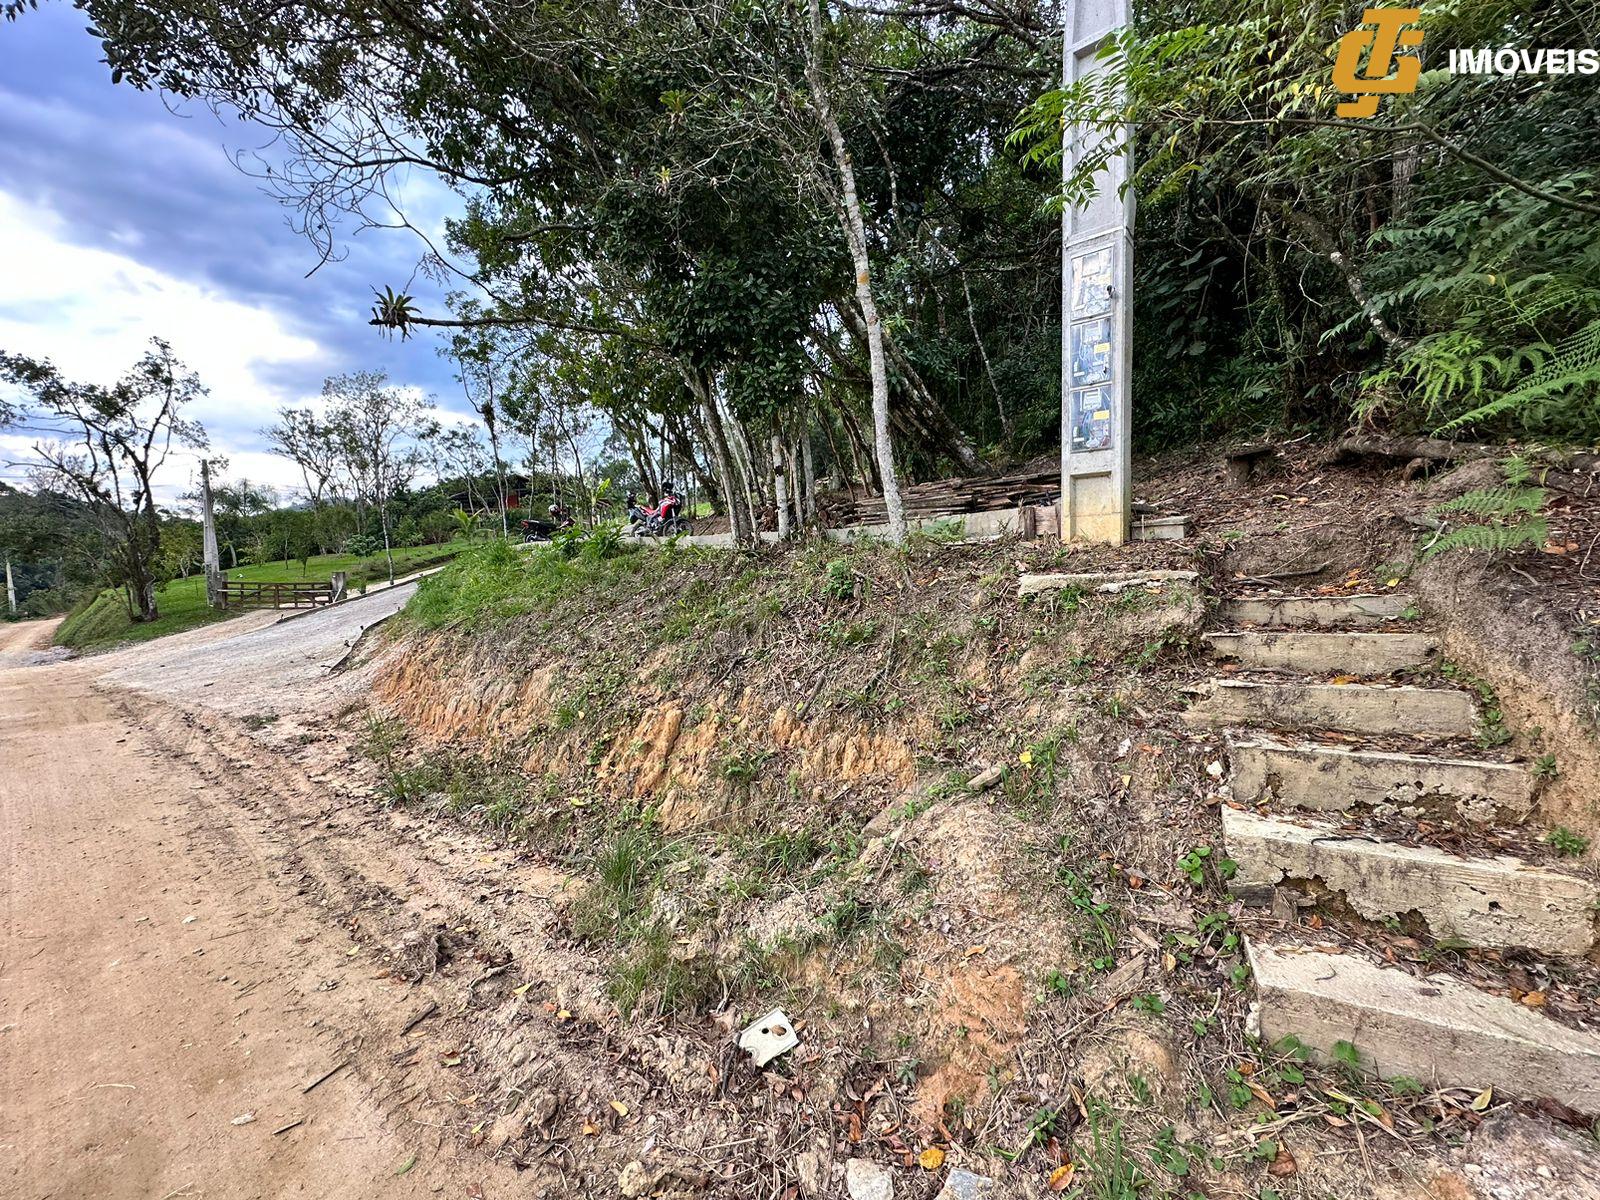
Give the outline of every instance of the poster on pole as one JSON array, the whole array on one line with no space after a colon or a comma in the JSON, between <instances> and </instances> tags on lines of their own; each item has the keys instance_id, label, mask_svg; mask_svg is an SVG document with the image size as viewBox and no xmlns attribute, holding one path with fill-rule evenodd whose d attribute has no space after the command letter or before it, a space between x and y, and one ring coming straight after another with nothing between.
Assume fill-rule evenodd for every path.
<instances>
[{"instance_id":1,"label":"poster on pole","mask_svg":"<svg viewBox=\"0 0 1600 1200\"><path fill-rule=\"evenodd\" d=\"M1131 183L1130 131L1121 125L1069 119L1062 132L1063 172L1073 199L1062 211L1061 332L1061 490L1059 536L1065 541L1121 543L1131 537L1131 303L1135 198ZM1120 98L1125 92L1124 55L1109 52L1131 23L1131 0L1078 0L1063 6L1062 83L1064 88Z\"/></svg>"},{"instance_id":2,"label":"poster on pole","mask_svg":"<svg viewBox=\"0 0 1600 1200\"><path fill-rule=\"evenodd\" d=\"M1112 367L1112 323L1109 316L1072 324L1071 328L1070 349L1072 380L1075 385L1103 383L1110 379Z\"/></svg>"},{"instance_id":3,"label":"poster on pole","mask_svg":"<svg viewBox=\"0 0 1600 1200\"><path fill-rule=\"evenodd\" d=\"M1076 451L1090 451L1108 449L1112 441L1112 412L1113 398L1109 389L1104 385L1077 390L1072 393L1070 416L1071 450Z\"/></svg>"},{"instance_id":4,"label":"poster on pole","mask_svg":"<svg viewBox=\"0 0 1600 1200\"><path fill-rule=\"evenodd\" d=\"M1113 278L1113 249L1108 246L1072 258L1072 287L1069 308L1070 319L1075 321L1110 313Z\"/></svg>"}]
</instances>

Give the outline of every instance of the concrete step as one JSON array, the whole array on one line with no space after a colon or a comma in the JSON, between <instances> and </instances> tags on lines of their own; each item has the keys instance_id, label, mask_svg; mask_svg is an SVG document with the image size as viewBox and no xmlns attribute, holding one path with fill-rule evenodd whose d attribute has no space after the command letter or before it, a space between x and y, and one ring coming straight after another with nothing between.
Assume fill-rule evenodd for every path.
<instances>
[{"instance_id":1,"label":"concrete step","mask_svg":"<svg viewBox=\"0 0 1600 1200\"><path fill-rule=\"evenodd\" d=\"M1537 780L1523 765L1348 749L1315 745L1284 746L1267 740L1230 741L1233 796L1246 804L1269 796L1280 804L1311 810L1342 811L1360 805L1373 806L1386 803L1435 809L1446 806L1455 814L1480 823L1522 821L1531 812Z\"/></svg>"},{"instance_id":2,"label":"concrete step","mask_svg":"<svg viewBox=\"0 0 1600 1200\"><path fill-rule=\"evenodd\" d=\"M1223 832L1228 856L1239 865L1231 887L1245 898L1269 903L1273 887L1314 882L1342 895L1357 914L1375 922L1417 912L1435 938L1455 938L1482 948L1525 948L1549 955L1583 956L1593 944L1598 887L1577 876L1540 867L1508 855L1468 859L1431 846L1411 846L1344 834L1332 825L1318 821L1292 822L1237 809L1223 808Z\"/></svg>"},{"instance_id":3,"label":"concrete step","mask_svg":"<svg viewBox=\"0 0 1600 1200\"><path fill-rule=\"evenodd\" d=\"M1391 734L1438 738L1471 738L1477 731L1477 710L1469 694L1461 691L1412 687L1254 682L1220 679L1209 682L1198 701L1183 713L1184 722L1196 728L1252 727L1309 730L1328 729L1359 733Z\"/></svg>"},{"instance_id":4,"label":"concrete step","mask_svg":"<svg viewBox=\"0 0 1600 1200\"><path fill-rule=\"evenodd\" d=\"M1299 671L1312 674L1341 673L1368 676L1386 675L1401 670L1431 664L1439 646L1432 636L1408 633L1266 631L1211 632L1203 637L1216 657L1235 660L1245 667Z\"/></svg>"},{"instance_id":5,"label":"concrete step","mask_svg":"<svg viewBox=\"0 0 1600 1200\"><path fill-rule=\"evenodd\" d=\"M1249 938L1246 950L1255 981L1261 1035L1271 1043L1292 1035L1324 1057L1341 1041L1356 1047L1364 1070L1385 1077L1410 1076L1425 1085L1486 1087L1527 1098L1550 1097L1589 1115L1600 1112L1600 1035L1567 1027L1505 997L1491 996L1445 974L1418 979L1398 969L1383 967L1357 954L1323 952L1293 943L1266 945Z\"/></svg>"},{"instance_id":6,"label":"concrete step","mask_svg":"<svg viewBox=\"0 0 1600 1200\"><path fill-rule=\"evenodd\" d=\"M1223 619L1233 624L1292 627L1317 627L1347 625L1376 625L1399 620L1407 613L1417 611L1415 596L1399 593L1370 595L1330 596L1291 596L1229 599L1223 602L1220 609Z\"/></svg>"},{"instance_id":7,"label":"concrete step","mask_svg":"<svg viewBox=\"0 0 1600 1200\"><path fill-rule=\"evenodd\" d=\"M1199 579L1198 572L1190 570L1153 569L1140 572L1048 573L1024 573L1019 575L1018 596L1025 596L1061 590L1115 594L1129 588L1158 588L1166 584L1193 584Z\"/></svg>"}]
</instances>

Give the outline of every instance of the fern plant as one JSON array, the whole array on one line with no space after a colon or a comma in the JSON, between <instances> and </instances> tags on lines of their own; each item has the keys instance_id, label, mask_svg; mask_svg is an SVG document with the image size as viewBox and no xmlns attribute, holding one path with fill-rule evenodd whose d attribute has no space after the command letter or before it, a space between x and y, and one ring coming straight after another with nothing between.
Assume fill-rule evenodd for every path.
<instances>
[{"instance_id":1,"label":"fern plant","mask_svg":"<svg viewBox=\"0 0 1600 1200\"><path fill-rule=\"evenodd\" d=\"M1431 327L1364 379L1366 393L1357 407L1362 416L1406 416L1441 434L1518 430L1586 441L1600 416L1600 246L1591 221L1503 188L1485 199L1475 196L1447 206L1416 226L1392 225L1371 236L1374 305L1382 312ZM1592 185L1595 172L1585 168L1551 181L1551 186ZM1358 330L1361 313L1324 335L1326 340Z\"/></svg>"},{"instance_id":2,"label":"fern plant","mask_svg":"<svg viewBox=\"0 0 1600 1200\"><path fill-rule=\"evenodd\" d=\"M1479 519L1444 532L1426 547L1423 552L1429 556L1457 549L1479 550L1494 555L1500 555L1529 546L1542 546L1549 535L1548 520L1542 515L1547 496L1546 489L1536 484L1532 467L1523 457L1513 456L1501 464L1505 483L1471 490L1456 498L1433 507L1432 514L1436 517L1458 514Z\"/></svg>"}]
</instances>

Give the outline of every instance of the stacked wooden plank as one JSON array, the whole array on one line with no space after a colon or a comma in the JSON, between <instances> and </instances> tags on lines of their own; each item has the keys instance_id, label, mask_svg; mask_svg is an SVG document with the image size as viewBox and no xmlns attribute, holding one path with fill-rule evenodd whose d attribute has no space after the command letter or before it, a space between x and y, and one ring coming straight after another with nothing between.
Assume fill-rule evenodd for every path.
<instances>
[{"instance_id":1,"label":"stacked wooden plank","mask_svg":"<svg viewBox=\"0 0 1600 1200\"><path fill-rule=\"evenodd\" d=\"M1043 470L1033 469L1002 476L959 477L902 486L902 497L908 519L929 519L1013 508L1028 504L1052 504L1058 499L1060 490L1060 472L1058 466ZM881 496L868 496L859 488L853 493L834 493L824 498L829 524L835 527L877 524L886 521L886 509Z\"/></svg>"}]
</instances>

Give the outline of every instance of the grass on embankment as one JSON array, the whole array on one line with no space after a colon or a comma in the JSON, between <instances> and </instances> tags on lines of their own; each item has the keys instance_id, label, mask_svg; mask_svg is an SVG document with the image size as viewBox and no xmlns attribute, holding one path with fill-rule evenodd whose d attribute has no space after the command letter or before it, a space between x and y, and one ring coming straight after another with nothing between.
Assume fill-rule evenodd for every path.
<instances>
[{"instance_id":1,"label":"grass on embankment","mask_svg":"<svg viewBox=\"0 0 1600 1200\"><path fill-rule=\"evenodd\" d=\"M174 580L157 589L158 620L139 624L130 619L122 591L109 588L68 616L56 631L55 643L84 653L105 650L121 644L146 641L239 615L244 609L216 610L207 607L203 574L197 574L185 579ZM297 560L242 567L224 572L229 580L251 582L326 581L336 570L348 573L351 591L388 578L385 556L335 555L313 556L303 565ZM396 577L453 557L469 544L459 539L446 544L399 548L393 550Z\"/></svg>"},{"instance_id":2,"label":"grass on embankment","mask_svg":"<svg viewBox=\"0 0 1600 1200\"><path fill-rule=\"evenodd\" d=\"M647 553L644 548L622 544L603 533L573 540L565 553L562 546L523 548L498 540L483 544L456 559L449 570L425 579L405 610L407 617L428 628L452 627L470 630L545 609L566 596L582 593L586 612L605 612L620 599L649 592L679 564L702 559L709 551L673 547L662 553Z\"/></svg>"}]
</instances>

